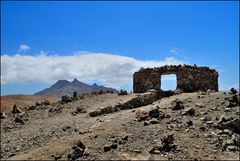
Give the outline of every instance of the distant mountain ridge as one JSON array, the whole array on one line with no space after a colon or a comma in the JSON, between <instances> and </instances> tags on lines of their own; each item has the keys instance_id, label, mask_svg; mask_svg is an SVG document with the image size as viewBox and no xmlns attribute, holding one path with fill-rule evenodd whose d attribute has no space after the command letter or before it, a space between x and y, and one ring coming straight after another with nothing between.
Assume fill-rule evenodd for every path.
<instances>
[{"instance_id":1,"label":"distant mountain ridge","mask_svg":"<svg viewBox=\"0 0 240 161\"><path fill-rule=\"evenodd\" d=\"M33 95L42 96L51 96L60 97L64 95L67 95L72 96L74 91L77 91L78 95L86 93L97 92L101 90L106 91L108 90L109 91L117 92L117 90L115 89L102 86L100 86L95 83L93 85L89 85L85 83L79 81L75 78L72 82L65 80L60 80L58 81L50 87L36 93Z\"/></svg>"}]
</instances>

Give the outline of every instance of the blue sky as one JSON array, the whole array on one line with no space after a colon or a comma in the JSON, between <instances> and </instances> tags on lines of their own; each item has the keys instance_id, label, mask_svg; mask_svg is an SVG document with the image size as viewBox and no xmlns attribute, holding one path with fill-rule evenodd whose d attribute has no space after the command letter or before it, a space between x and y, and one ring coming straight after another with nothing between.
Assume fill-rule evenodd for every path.
<instances>
[{"instance_id":1,"label":"blue sky","mask_svg":"<svg viewBox=\"0 0 240 161\"><path fill-rule=\"evenodd\" d=\"M97 83L118 88L124 88L131 90L132 83L131 76L133 72L141 66L154 66L173 62L173 64L183 63L196 64L199 66L208 66L216 69L219 73L219 84L220 88L225 90L233 86L239 89L239 2L212 2L208 1L202 2L160 2L86 2L1 2L1 95L18 93L31 94L49 86L59 79L66 79L70 80L75 77L82 81L89 83L97 82ZM114 70L104 70L107 68L117 68ZM117 63L117 67L112 66ZM64 69L68 66L68 70Z\"/></svg>"}]
</instances>

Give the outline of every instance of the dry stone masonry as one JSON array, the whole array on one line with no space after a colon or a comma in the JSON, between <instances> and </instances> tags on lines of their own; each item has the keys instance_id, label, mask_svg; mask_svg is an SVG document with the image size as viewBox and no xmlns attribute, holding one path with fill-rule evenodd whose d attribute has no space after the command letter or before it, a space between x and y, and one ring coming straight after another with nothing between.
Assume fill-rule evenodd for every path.
<instances>
[{"instance_id":1,"label":"dry stone masonry","mask_svg":"<svg viewBox=\"0 0 240 161\"><path fill-rule=\"evenodd\" d=\"M176 74L177 80L177 89L179 89L185 92L187 92L206 91L209 89L216 91L218 91L218 73L215 69L211 69L208 67L197 67L195 64L194 66L188 65L173 65L169 66L165 65L166 66L151 68L142 68L138 71L134 73L133 78L133 89L134 93L142 93L147 91L150 89L160 90L161 88L161 76L163 75Z\"/></svg>"}]
</instances>

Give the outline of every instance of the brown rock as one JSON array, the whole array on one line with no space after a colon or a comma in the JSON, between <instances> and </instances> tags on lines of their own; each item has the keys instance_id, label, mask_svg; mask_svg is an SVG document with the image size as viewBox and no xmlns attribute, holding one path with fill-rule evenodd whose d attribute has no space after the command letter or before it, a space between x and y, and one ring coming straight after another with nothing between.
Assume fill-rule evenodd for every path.
<instances>
[{"instance_id":1,"label":"brown rock","mask_svg":"<svg viewBox=\"0 0 240 161\"><path fill-rule=\"evenodd\" d=\"M12 111L13 114L20 113L21 113L21 109L16 106L18 105L14 105Z\"/></svg>"},{"instance_id":2,"label":"brown rock","mask_svg":"<svg viewBox=\"0 0 240 161\"><path fill-rule=\"evenodd\" d=\"M175 99L175 100L171 102L172 111L173 110L179 110L184 109L183 102L178 99Z\"/></svg>"},{"instance_id":3,"label":"brown rock","mask_svg":"<svg viewBox=\"0 0 240 161\"><path fill-rule=\"evenodd\" d=\"M22 118L18 117L15 117L15 121L16 123L25 124L25 122Z\"/></svg>"},{"instance_id":4,"label":"brown rock","mask_svg":"<svg viewBox=\"0 0 240 161\"><path fill-rule=\"evenodd\" d=\"M235 118L235 119L225 122L222 122L218 123L217 127L218 127L222 129L228 129L234 131L238 133L240 133L240 122L239 118Z\"/></svg>"},{"instance_id":5,"label":"brown rock","mask_svg":"<svg viewBox=\"0 0 240 161\"><path fill-rule=\"evenodd\" d=\"M152 124L158 124L159 122L160 121L155 118L154 118L149 121L151 125Z\"/></svg>"},{"instance_id":6,"label":"brown rock","mask_svg":"<svg viewBox=\"0 0 240 161\"><path fill-rule=\"evenodd\" d=\"M7 116L4 112L0 112L0 118L3 119L7 117Z\"/></svg>"},{"instance_id":7,"label":"brown rock","mask_svg":"<svg viewBox=\"0 0 240 161\"><path fill-rule=\"evenodd\" d=\"M143 110L140 110L136 111L135 115L136 113L136 119L137 117L139 121L146 120L148 117L148 112Z\"/></svg>"},{"instance_id":8,"label":"brown rock","mask_svg":"<svg viewBox=\"0 0 240 161\"><path fill-rule=\"evenodd\" d=\"M182 114L185 115L196 116L197 114L196 110L194 108L188 107L190 108L186 108L183 112Z\"/></svg>"}]
</instances>

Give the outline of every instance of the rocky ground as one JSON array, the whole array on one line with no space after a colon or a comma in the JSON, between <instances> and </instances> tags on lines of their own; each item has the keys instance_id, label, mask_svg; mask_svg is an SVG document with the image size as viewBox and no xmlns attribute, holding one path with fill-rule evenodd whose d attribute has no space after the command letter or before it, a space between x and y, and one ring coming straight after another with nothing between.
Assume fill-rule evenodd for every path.
<instances>
[{"instance_id":1,"label":"rocky ground","mask_svg":"<svg viewBox=\"0 0 240 161\"><path fill-rule=\"evenodd\" d=\"M30 159L39 160L45 160L50 159L61 160L65 159L74 160L93 160L113 159L117 160L136 159L142 160L149 159L163 160L170 159L187 159L208 160L212 159L221 160L239 160L239 149L240 145L239 136L240 132L239 109L239 95L220 92L214 92L186 93L149 101L152 97L152 93L139 94L119 95L110 93L106 94L90 96L79 99L70 99L66 98L63 102L52 104L44 103L33 106L24 112L20 111L16 108L14 113L1 120L1 159L18 160L16 159L26 160ZM96 115L90 115L93 111L98 111L102 111ZM140 99L143 99L139 104Z\"/></svg>"}]
</instances>

